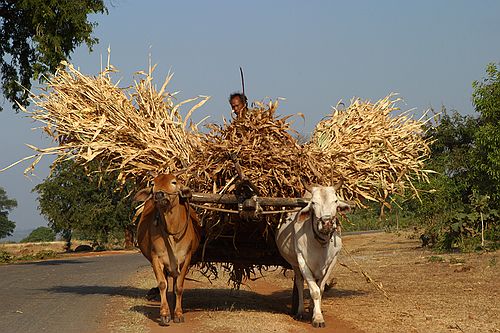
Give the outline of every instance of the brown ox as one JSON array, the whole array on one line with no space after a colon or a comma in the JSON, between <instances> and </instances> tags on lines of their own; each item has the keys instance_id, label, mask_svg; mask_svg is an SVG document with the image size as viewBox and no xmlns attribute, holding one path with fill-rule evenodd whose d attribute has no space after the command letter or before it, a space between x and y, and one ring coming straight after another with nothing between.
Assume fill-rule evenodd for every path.
<instances>
[{"instance_id":1,"label":"brown ox","mask_svg":"<svg viewBox=\"0 0 500 333\"><path fill-rule=\"evenodd\" d=\"M173 315L173 322L183 322L182 301L183 285L185 277L188 271L191 259L200 242L200 231L198 218L195 212L183 198L190 189L184 188L173 174L161 174L153 179L153 188L147 188L138 192L134 199L138 201L145 201L143 211L138 226L137 236L139 247L144 256L150 261L157 281L161 299L160 314L160 325L165 326L171 319L171 313L167 298L168 282L167 277L171 276L173 280L173 287L176 297L175 309Z\"/></svg>"}]
</instances>

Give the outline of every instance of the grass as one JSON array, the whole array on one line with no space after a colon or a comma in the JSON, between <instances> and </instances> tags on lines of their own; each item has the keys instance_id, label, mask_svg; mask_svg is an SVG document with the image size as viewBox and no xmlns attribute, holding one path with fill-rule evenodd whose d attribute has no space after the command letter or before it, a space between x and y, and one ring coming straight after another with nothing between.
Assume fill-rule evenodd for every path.
<instances>
[{"instance_id":1,"label":"grass","mask_svg":"<svg viewBox=\"0 0 500 333\"><path fill-rule=\"evenodd\" d=\"M450 258L450 264L464 264L466 262L465 259L461 258L457 258L454 257Z\"/></svg>"},{"instance_id":2,"label":"grass","mask_svg":"<svg viewBox=\"0 0 500 333\"><path fill-rule=\"evenodd\" d=\"M404 214L396 208L392 211L388 211L386 209L382 217L380 213L380 206L376 203L370 203L367 208L362 208L356 209L345 218L342 221L342 230L348 232L359 231L378 230L395 231L402 230L414 225L415 219L411 216L407 214Z\"/></svg>"},{"instance_id":3,"label":"grass","mask_svg":"<svg viewBox=\"0 0 500 333\"><path fill-rule=\"evenodd\" d=\"M488 266L491 267L495 267L497 263L496 257L491 257L493 258L490 258Z\"/></svg>"},{"instance_id":4,"label":"grass","mask_svg":"<svg viewBox=\"0 0 500 333\"><path fill-rule=\"evenodd\" d=\"M59 257L61 253L51 250L42 250L35 253L31 253L15 256L8 252L4 250L0 250L0 263L11 263L21 261L33 261L38 260L51 259Z\"/></svg>"},{"instance_id":5,"label":"grass","mask_svg":"<svg viewBox=\"0 0 500 333\"><path fill-rule=\"evenodd\" d=\"M52 259L60 257L66 253L65 248L66 243L63 241L57 241L53 242L45 242L23 243L6 243L0 244L0 263L12 263L22 261L32 261L37 260ZM89 242L79 241L75 241L72 245L73 249L82 244L86 244Z\"/></svg>"},{"instance_id":6,"label":"grass","mask_svg":"<svg viewBox=\"0 0 500 333\"><path fill-rule=\"evenodd\" d=\"M440 256L436 256L432 255L434 256L430 256L428 260L430 261L428 262L443 262L446 260L442 257Z\"/></svg>"}]
</instances>

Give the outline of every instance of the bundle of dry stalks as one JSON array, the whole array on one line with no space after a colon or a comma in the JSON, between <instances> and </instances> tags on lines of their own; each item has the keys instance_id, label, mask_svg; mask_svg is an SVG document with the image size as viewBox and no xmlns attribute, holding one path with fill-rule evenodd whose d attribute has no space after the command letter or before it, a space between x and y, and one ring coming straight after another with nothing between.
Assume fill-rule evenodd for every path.
<instances>
[{"instance_id":1,"label":"bundle of dry stalks","mask_svg":"<svg viewBox=\"0 0 500 333\"><path fill-rule=\"evenodd\" d=\"M174 104L173 95L166 92L166 87L173 75L169 74L159 91L154 87L152 74L155 67L150 67L148 73L139 72L140 78L133 87L125 89L120 88L111 81L110 74L115 71L109 64L106 70L94 78L84 75L71 65L66 63L65 67L49 78L45 92L32 98L34 103L38 108L34 111L27 111L33 119L43 122L45 132L59 144L55 147L45 148L31 147L38 153L27 158L34 158L34 161L26 171L32 170L42 157L48 155L57 155L54 165L64 160L75 159L78 163L85 164L93 160L103 161L103 173L117 171L120 180L132 179L138 183L150 178L149 172L171 172L187 167L192 161L193 150L199 146L200 139L196 130L189 130L187 122L192 112L207 101L208 97L202 96ZM192 107L183 120L178 110L182 105L197 100L199 102Z\"/></svg>"},{"instance_id":2,"label":"bundle of dry stalks","mask_svg":"<svg viewBox=\"0 0 500 333\"><path fill-rule=\"evenodd\" d=\"M242 173L258 188L260 196L272 196L293 197L300 196L302 187L301 178L308 179L308 173L303 171L303 150L292 135L293 131L288 120L291 116L279 118L275 113L278 106L278 101L271 101L267 104L257 103L256 107L248 110L245 117L238 118L231 122L224 122L223 126L210 125L211 132L205 136L201 142L201 149L197 150L189 169L191 187L198 191L220 193L232 193L238 178L235 162L240 164Z\"/></svg>"},{"instance_id":3,"label":"bundle of dry stalks","mask_svg":"<svg viewBox=\"0 0 500 333\"><path fill-rule=\"evenodd\" d=\"M334 108L332 114L322 121L318 123L311 139L306 148L315 153L318 162L316 165L320 174L324 175L323 183L329 178L345 180L342 192L344 198L353 200L361 206L361 198L384 203L390 194L403 194L408 188L418 197L418 192L413 185L412 181L419 180L428 181L428 173L433 172L424 168L424 163L430 153L430 139L425 139L422 118L418 120L412 119L407 112L397 116L391 116L392 112L399 110L395 105L398 101L392 94L374 103L354 99L344 111Z\"/></svg>"},{"instance_id":4,"label":"bundle of dry stalks","mask_svg":"<svg viewBox=\"0 0 500 333\"><path fill-rule=\"evenodd\" d=\"M408 112L397 116L390 114L399 109L395 105L399 100L390 95L374 103L356 99L344 110L333 109L332 113L317 125L310 141L301 146L291 134L291 124L286 121L290 118L276 116L277 102L271 102L267 105L260 104L243 118L218 126L212 125L210 134L204 137L190 167L190 186L201 192L230 193L234 189L238 176L232 156L236 156L244 175L258 188L261 196L297 197L303 194L303 183L311 182L330 186L342 180L341 196L361 206L364 199L385 203L389 195L402 194L408 189L419 195L412 182L416 179L425 181L430 171L424 169L424 161L430 154L429 140L424 138L423 121L410 118Z\"/></svg>"},{"instance_id":5,"label":"bundle of dry stalks","mask_svg":"<svg viewBox=\"0 0 500 333\"><path fill-rule=\"evenodd\" d=\"M251 194L272 197L300 197L303 193L303 186L301 180L308 181L309 172L304 168L303 164L307 157L303 155L303 149L292 135L293 131L288 121L290 117L280 117L275 114L279 101L271 101L266 104L258 102L255 108L249 109L245 116L229 122L225 121L222 126L210 125L210 133L204 136L201 142L201 149L197 151L187 172L189 187L199 192L224 193L236 193L241 180L240 176L250 181L255 191ZM278 225L281 214L268 215L253 223L240 223L241 219L237 214L224 215L208 210L203 213L207 243L215 239L217 243L207 250L214 252L219 248L235 248L245 249L252 248L253 255L258 259L263 249L275 249L273 232L269 232L269 226L272 230ZM230 206L221 206L220 208L238 209Z\"/></svg>"},{"instance_id":6,"label":"bundle of dry stalks","mask_svg":"<svg viewBox=\"0 0 500 333\"><path fill-rule=\"evenodd\" d=\"M168 75L162 87L158 90L154 87L151 66L131 88L123 89L111 82L110 74L115 70L108 64L107 70L95 77L85 76L69 64L49 79L46 91L32 98L38 110L29 113L32 118L45 123L45 131L58 142L58 146L40 149L32 146L38 153L27 158L36 158L29 169L34 167L43 155L57 155L55 164L68 158L83 164L95 160L103 162L103 173L117 171L121 180L132 179L138 184L150 179L149 172L170 172L187 169L185 177L194 191L224 193L232 193L238 180L235 162L239 162L244 175L258 188L259 196L296 197L303 195L303 181L327 185L343 180L342 197L362 205L362 198L385 203L389 195L396 193L402 194L408 188L418 195L412 183L414 179L426 180L428 171L423 169L425 160L429 154L429 142L423 138L422 120L412 120L407 114L392 116L397 100L392 94L374 103L356 99L344 110L333 109L332 113L317 125L310 142L301 146L293 134L289 117L276 116L277 102L259 103L242 118L224 122L221 126L209 125L211 131L207 134L200 133L195 125L188 129L188 120L193 112L207 101L208 97L201 96L184 118L179 113L180 106L198 99L192 99L174 104L172 95L165 90L172 75Z\"/></svg>"}]
</instances>

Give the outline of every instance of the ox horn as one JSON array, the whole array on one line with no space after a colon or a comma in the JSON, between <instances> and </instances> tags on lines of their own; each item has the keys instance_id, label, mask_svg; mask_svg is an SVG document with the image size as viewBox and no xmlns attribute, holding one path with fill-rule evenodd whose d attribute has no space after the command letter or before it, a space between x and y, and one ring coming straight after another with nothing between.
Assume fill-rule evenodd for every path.
<instances>
[{"instance_id":1,"label":"ox horn","mask_svg":"<svg viewBox=\"0 0 500 333\"><path fill-rule=\"evenodd\" d=\"M147 172L147 173L150 177L155 178L160 174L155 170L150 170L148 171Z\"/></svg>"},{"instance_id":2,"label":"ox horn","mask_svg":"<svg viewBox=\"0 0 500 333\"><path fill-rule=\"evenodd\" d=\"M339 182L338 182L332 187L336 190L334 191L338 191L342 186L344 182L344 180L342 177Z\"/></svg>"},{"instance_id":3,"label":"ox horn","mask_svg":"<svg viewBox=\"0 0 500 333\"><path fill-rule=\"evenodd\" d=\"M187 170L187 168L183 168L183 169L178 170L174 172L171 173L176 177L177 177L186 172Z\"/></svg>"},{"instance_id":4,"label":"ox horn","mask_svg":"<svg viewBox=\"0 0 500 333\"><path fill-rule=\"evenodd\" d=\"M303 182L305 181L301 178L300 180L303 186L306 190L307 191L311 193L312 193L312 187L313 187L311 183L309 183Z\"/></svg>"}]
</instances>

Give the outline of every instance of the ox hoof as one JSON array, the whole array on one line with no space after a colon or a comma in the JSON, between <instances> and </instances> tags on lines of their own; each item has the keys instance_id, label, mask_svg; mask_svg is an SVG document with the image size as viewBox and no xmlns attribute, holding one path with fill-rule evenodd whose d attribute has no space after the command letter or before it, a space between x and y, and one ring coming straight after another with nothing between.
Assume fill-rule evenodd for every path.
<instances>
[{"instance_id":1,"label":"ox hoof","mask_svg":"<svg viewBox=\"0 0 500 333\"><path fill-rule=\"evenodd\" d=\"M184 317L182 316L177 316L175 317L174 318L174 323L184 323L185 321Z\"/></svg>"},{"instance_id":2,"label":"ox hoof","mask_svg":"<svg viewBox=\"0 0 500 333\"><path fill-rule=\"evenodd\" d=\"M313 321L312 324L313 327L318 328L324 328L325 326L325 322L323 321Z\"/></svg>"},{"instance_id":3,"label":"ox hoof","mask_svg":"<svg viewBox=\"0 0 500 333\"><path fill-rule=\"evenodd\" d=\"M169 326L169 323L171 319L170 316L160 316L160 323L159 321L160 326Z\"/></svg>"}]
</instances>

